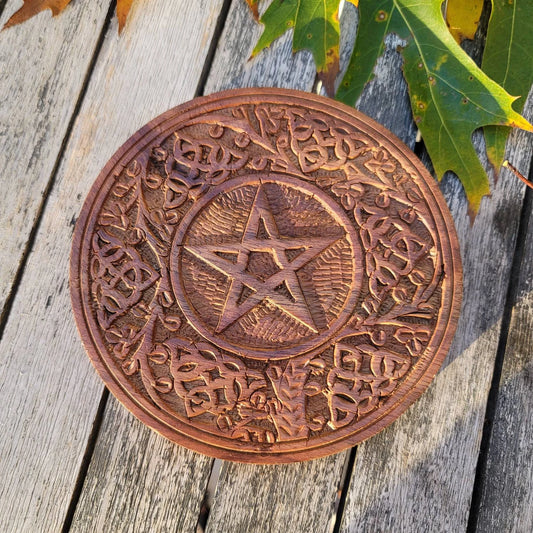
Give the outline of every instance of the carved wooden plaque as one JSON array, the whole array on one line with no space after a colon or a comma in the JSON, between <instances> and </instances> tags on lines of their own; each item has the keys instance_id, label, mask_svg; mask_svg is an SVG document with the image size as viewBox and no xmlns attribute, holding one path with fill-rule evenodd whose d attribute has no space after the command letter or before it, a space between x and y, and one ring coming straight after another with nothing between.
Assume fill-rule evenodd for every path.
<instances>
[{"instance_id":1,"label":"carved wooden plaque","mask_svg":"<svg viewBox=\"0 0 533 533\"><path fill-rule=\"evenodd\" d=\"M109 389L136 417L171 440L197 451L225 459L263 463L300 461L337 452L368 438L397 418L427 387L446 355L457 323L461 297L461 272L459 248L451 216L433 179L408 148L370 118L331 100L300 92L274 89L245 89L216 94L184 104L156 118L127 141L101 172L85 203L76 227L71 262L71 291L76 320L89 356Z\"/></svg>"}]
</instances>

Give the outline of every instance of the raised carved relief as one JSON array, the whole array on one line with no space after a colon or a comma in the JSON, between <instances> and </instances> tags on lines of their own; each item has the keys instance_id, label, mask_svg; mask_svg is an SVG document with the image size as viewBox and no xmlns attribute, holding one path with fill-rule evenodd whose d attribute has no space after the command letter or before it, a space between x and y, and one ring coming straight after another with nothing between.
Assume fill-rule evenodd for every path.
<instances>
[{"instance_id":1,"label":"raised carved relief","mask_svg":"<svg viewBox=\"0 0 533 533\"><path fill-rule=\"evenodd\" d=\"M416 166L359 118L338 112L332 117L316 97L304 102L270 96L216 101L181 120L178 113L148 139L131 140L125 166L100 178L94 201L91 230L81 237L84 303L92 333L102 339L99 349L90 350L124 386L125 395L142 397L153 407L143 407L182 434L188 431L215 447L277 455L315 446L319 450L340 433L348 437L395 405L397 393L407 396L433 361L443 340L449 344L451 307L458 257L450 267L452 254L448 235L443 236L442 200L436 200Z\"/></svg>"}]
</instances>

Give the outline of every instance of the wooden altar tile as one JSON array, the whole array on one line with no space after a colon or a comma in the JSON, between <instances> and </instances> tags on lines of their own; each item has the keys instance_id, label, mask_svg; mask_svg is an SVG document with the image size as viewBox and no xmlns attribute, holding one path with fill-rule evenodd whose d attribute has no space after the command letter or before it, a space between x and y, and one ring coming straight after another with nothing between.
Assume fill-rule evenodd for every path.
<instances>
[{"instance_id":1,"label":"wooden altar tile","mask_svg":"<svg viewBox=\"0 0 533 533\"><path fill-rule=\"evenodd\" d=\"M277 89L238 89L199 98L162 114L133 135L102 170L86 201L76 227L71 258L71 292L77 324L91 360L113 394L142 421L171 440L207 455L243 462L276 463L305 460L338 452L370 437L396 419L426 389L444 359L455 331L461 300L461 270L459 248L453 222L437 185L412 152L389 132L364 115L337 102L302 92Z\"/></svg>"}]
</instances>

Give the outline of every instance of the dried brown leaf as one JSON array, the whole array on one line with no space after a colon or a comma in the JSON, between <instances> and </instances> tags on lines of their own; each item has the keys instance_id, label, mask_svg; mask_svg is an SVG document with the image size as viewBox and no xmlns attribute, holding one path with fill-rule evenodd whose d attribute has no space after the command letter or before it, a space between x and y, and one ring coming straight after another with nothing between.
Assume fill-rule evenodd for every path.
<instances>
[{"instance_id":1,"label":"dried brown leaf","mask_svg":"<svg viewBox=\"0 0 533 533\"><path fill-rule=\"evenodd\" d=\"M116 12L118 21L118 29L120 35L125 25L133 0L117 0Z\"/></svg>"},{"instance_id":2,"label":"dried brown leaf","mask_svg":"<svg viewBox=\"0 0 533 533\"><path fill-rule=\"evenodd\" d=\"M51 10L54 17L61 13L70 2L72 0L24 0L23 6L11 16L4 26L3 29L22 23L42 11L49 9Z\"/></svg>"},{"instance_id":3,"label":"dried brown leaf","mask_svg":"<svg viewBox=\"0 0 533 533\"><path fill-rule=\"evenodd\" d=\"M19 24L47 9L51 10L54 17L61 13L72 0L24 0L23 6L11 16L4 26L3 29ZM118 19L119 33L121 33L125 25L133 0L117 0L116 14Z\"/></svg>"},{"instance_id":4,"label":"dried brown leaf","mask_svg":"<svg viewBox=\"0 0 533 533\"><path fill-rule=\"evenodd\" d=\"M259 0L246 0L246 1L250 8L252 12L255 19L255 20L259 20L259 13L258 8Z\"/></svg>"}]
</instances>

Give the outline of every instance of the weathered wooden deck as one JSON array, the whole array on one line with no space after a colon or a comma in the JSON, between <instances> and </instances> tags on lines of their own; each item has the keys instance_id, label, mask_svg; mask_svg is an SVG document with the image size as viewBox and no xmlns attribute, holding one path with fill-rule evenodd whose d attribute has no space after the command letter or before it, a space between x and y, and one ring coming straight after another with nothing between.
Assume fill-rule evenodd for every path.
<instances>
[{"instance_id":1,"label":"weathered wooden deck","mask_svg":"<svg viewBox=\"0 0 533 533\"><path fill-rule=\"evenodd\" d=\"M454 344L439 374L425 395L388 429L353 450L319 460L285 466L259 466L221 463L170 443L141 424L105 392L83 349L73 321L68 290L68 261L74 224L91 184L108 158L139 127L165 110L198 95L238 86L280 86L312 91L316 84L310 54L292 56L287 36L251 63L245 62L261 29L254 23L243 0L155 0L135 2L124 34L119 38L110 0L76 0L53 22L47 12L0 34L0 311L0 532L80 531L278 532L528 532L533 531L533 244L532 195L519 180L504 172L472 227L469 222L463 192L455 179L445 179L442 187L455 219L462 250L464 273L464 305ZM377 79L368 87L358 107L388 127L424 157L409 110L406 88L397 67L401 60L391 40L387 60L380 63ZM525 173L529 171L533 148L532 136L516 131L508 145L508 158ZM19 6L20 0L0 1L0 26ZM347 5L342 22L353 31L356 13ZM533 104L530 100L527 114L533 118Z\"/></svg>"}]
</instances>

